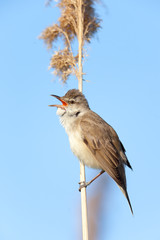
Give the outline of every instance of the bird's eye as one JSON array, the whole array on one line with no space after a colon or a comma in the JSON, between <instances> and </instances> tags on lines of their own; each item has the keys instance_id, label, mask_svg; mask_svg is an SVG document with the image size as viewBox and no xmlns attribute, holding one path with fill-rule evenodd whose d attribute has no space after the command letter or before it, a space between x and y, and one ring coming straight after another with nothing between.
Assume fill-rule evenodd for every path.
<instances>
[{"instance_id":1,"label":"bird's eye","mask_svg":"<svg viewBox=\"0 0 160 240\"><path fill-rule=\"evenodd\" d=\"M69 101L71 103L69 104L74 104L75 103L75 99L74 101L73 99Z\"/></svg>"}]
</instances>

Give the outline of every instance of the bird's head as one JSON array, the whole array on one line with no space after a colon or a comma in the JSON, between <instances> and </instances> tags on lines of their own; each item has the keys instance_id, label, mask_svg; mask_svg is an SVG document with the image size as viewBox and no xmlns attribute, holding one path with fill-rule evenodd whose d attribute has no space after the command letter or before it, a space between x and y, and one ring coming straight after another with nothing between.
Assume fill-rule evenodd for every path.
<instances>
[{"instance_id":1,"label":"bird's head","mask_svg":"<svg viewBox=\"0 0 160 240\"><path fill-rule=\"evenodd\" d=\"M89 110L89 106L87 101L85 97L80 91L76 89L71 89L73 90L69 90L63 97L60 97L56 95L50 95L56 98L61 101L62 104L60 105L56 104L52 105L48 105L51 107L56 107L58 108L57 113L59 116L63 116L66 112L68 116L77 116L81 113L83 113L87 110Z\"/></svg>"}]
</instances>

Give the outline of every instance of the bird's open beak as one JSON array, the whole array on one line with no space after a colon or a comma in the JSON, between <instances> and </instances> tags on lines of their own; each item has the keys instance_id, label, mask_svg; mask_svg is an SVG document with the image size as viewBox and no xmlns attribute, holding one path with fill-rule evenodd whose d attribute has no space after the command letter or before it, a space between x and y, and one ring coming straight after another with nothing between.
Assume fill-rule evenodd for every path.
<instances>
[{"instance_id":1,"label":"bird's open beak","mask_svg":"<svg viewBox=\"0 0 160 240\"><path fill-rule=\"evenodd\" d=\"M60 97L56 95L51 95L51 96L56 98L62 102L62 105L49 105L49 107L55 107L65 109L66 106L68 105L67 102L66 102Z\"/></svg>"}]
</instances>

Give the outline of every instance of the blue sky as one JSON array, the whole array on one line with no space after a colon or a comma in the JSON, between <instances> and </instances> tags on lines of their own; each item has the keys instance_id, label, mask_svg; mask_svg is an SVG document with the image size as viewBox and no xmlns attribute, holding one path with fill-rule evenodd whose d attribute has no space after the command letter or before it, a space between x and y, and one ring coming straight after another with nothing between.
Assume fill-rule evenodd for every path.
<instances>
[{"instance_id":1,"label":"blue sky","mask_svg":"<svg viewBox=\"0 0 160 240\"><path fill-rule=\"evenodd\" d=\"M64 86L48 71L49 60L52 52L47 50L42 41L37 39L43 29L56 21L59 15L57 8L45 7L45 0L26 1L14 0L1 0L0 7L0 27L1 31L0 46L0 64L1 68L0 75L0 106L1 112L0 125L1 131L0 144L1 148L0 155L0 240L80 239L80 195L78 191L79 173L79 163L70 150L67 137L56 115L56 109L48 108L48 104L54 104L50 94L64 95L70 88L77 88L77 81L73 78ZM160 130L160 30L160 4L158 0L113 1L109 0L106 8L99 6L97 11L102 19L102 28L91 44L86 46L88 51L88 58L84 65L85 77L90 82L84 82L84 92L89 102L91 108L104 118L117 132L127 151L127 155L134 171L126 170L128 186L128 190L135 214L133 218L126 201L126 200L114 182L110 179L104 181L101 211L97 217L99 224L99 239L122 240L127 239L160 239L159 205L160 201L159 180L159 170L160 166L159 155L160 142L159 138ZM98 180L87 189L88 200L94 196L102 180ZM87 169L87 180L97 173L95 170Z\"/></svg>"}]
</instances>

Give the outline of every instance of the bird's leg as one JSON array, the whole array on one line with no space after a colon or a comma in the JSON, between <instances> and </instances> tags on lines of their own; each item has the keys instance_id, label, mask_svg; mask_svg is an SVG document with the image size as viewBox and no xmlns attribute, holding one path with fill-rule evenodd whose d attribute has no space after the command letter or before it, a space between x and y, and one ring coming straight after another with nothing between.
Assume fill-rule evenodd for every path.
<instances>
[{"instance_id":1,"label":"bird's leg","mask_svg":"<svg viewBox=\"0 0 160 240\"><path fill-rule=\"evenodd\" d=\"M99 174L95 176L92 180L88 182L84 182L83 180L83 182L79 182L80 188L79 186L79 190L80 192L83 187L87 187L89 185L101 175L106 171L102 170Z\"/></svg>"}]
</instances>

